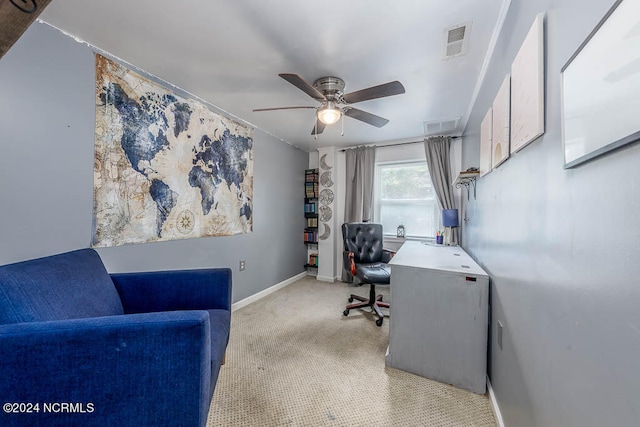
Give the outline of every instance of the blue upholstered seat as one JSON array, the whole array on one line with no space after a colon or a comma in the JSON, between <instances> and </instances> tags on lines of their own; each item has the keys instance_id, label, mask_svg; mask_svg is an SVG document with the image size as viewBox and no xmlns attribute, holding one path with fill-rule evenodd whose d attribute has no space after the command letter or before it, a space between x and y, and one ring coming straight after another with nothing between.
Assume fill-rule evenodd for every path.
<instances>
[{"instance_id":1,"label":"blue upholstered seat","mask_svg":"<svg viewBox=\"0 0 640 427\"><path fill-rule=\"evenodd\" d=\"M0 401L40 403L39 412L30 414L0 413L0 425L158 426L163 425L204 426L229 337L231 308L231 271L227 269L209 269L108 275L96 251L85 249L0 267ZM42 404L64 402L71 411L44 412Z\"/></svg>"}]
</instances>

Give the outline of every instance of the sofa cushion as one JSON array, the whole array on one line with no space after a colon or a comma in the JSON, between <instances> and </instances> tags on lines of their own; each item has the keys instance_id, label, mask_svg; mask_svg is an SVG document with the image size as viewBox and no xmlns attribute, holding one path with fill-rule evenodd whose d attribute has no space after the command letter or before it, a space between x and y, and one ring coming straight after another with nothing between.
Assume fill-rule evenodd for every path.
<instances>
[{"instance_id":1,"label":"sofa cushion","mask_svg":"<svg viewBox=\"0 0 640 427\"><path fill-rule=\"evenodd\" d=\"M57 255L0 266L0 324L82 318L124 314L119 296L97 252L91 249L83 249Z\"/></svg>"}]
</instances>

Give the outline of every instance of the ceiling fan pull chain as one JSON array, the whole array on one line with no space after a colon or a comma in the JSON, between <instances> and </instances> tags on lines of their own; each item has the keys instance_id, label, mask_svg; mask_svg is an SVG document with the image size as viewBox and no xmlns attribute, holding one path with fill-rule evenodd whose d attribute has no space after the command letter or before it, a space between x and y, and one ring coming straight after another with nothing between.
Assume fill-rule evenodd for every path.
<instances>
[{"instance_id":1,"label":"ceiling fan pull chain","mask_svg":"<svg viewBox=\"0 0 640 427\"><path fill-rule=\"evenodd\" d=\"M344 114L341 114L341 136L344 136Z\"/></svg>"}]
</instances>

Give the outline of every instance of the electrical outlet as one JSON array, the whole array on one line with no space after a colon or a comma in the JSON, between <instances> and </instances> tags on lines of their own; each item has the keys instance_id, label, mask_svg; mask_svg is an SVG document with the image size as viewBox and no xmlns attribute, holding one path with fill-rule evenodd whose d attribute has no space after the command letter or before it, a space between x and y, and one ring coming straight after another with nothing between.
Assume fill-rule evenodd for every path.
<instances>
[{"instance_id":1,"label":"electrical outlet","mask_svg":"<svg viewBox=\"0 0 640 427\"><path fill-rule=\"evenodd\" d=\"M503 347L503 325L499 320L497 323L497 342L498 346L502 351Z\"/></svg>"},{"instance_id":2,"label":"electrical outlet","mask_svg":"<svg viewBox=\"0 0 640 427\"><path fill-rule=\"evenodd\" d=\"M245 265L245 260L240 260L239 265L239 271L244 271L246 266Z\"/></svg>"}]
</instances>

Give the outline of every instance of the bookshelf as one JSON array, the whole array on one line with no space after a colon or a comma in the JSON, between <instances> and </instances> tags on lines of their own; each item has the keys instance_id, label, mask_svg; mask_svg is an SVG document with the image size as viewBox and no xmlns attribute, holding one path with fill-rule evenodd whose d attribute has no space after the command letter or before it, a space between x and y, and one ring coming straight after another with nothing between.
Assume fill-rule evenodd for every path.
<instances>
[{"instance_id":1,"label":"bookshelf","mask_svg":"<svg viewBox=\"0 0 640 427\"><path fill-rule=\"evenodd\" d=\"M305 172L305 192L304 215L306 221L306 225L304 231L304 242L307 246L308 258L308 262L305 266L310 274L317 273L318 261L317 245L318 241L318 187L319 183L318 176L318 169L307 169Z\"/></svg>"}]
</instances>

